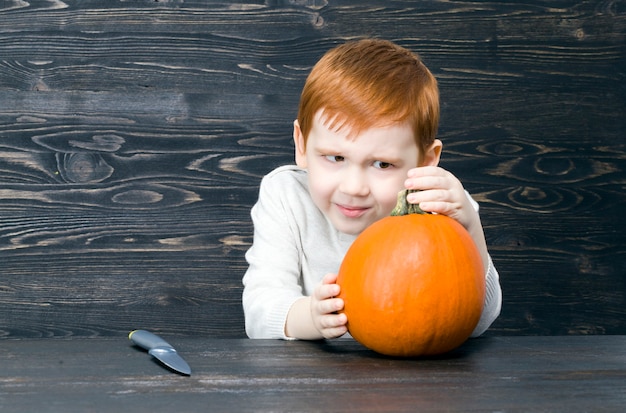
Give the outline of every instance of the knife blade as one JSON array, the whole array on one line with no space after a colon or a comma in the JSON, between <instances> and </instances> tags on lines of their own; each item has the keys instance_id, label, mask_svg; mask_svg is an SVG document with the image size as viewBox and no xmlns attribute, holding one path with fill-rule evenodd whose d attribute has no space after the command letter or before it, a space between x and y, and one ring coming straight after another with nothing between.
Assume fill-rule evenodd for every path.
<instances>
[{"instance_id":1,"label":"knife blade","mask_svg":"<svg viewBox=\"0 0 626 413\"><path fill-rule=\"evenodd\" d=\"M187 363L177 352L172 346L160 337L146 330L134 330L129 333L129 338L134 344L147 350L150 355L154 357L166 366L175 371L185 375L191 375L191 368Z\"/></svg>"}]
</instances>

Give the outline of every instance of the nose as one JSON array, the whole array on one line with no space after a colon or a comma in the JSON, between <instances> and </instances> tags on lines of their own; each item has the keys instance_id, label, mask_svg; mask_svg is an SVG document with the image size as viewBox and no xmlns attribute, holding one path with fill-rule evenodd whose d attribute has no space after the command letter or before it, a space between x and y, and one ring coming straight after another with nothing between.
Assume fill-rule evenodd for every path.
<instances>
[{"instance_id":1,"label":"nose","mask_svg":"<svg viewBox=\"0 0 626 413\"><path fill-rule=\"evenodd\" d=\"M367 196L370 192L367 174L360 168L356 166L352 166L344 169L339 188L341 192L351 196Z\"/></svg>"}]
</instances>

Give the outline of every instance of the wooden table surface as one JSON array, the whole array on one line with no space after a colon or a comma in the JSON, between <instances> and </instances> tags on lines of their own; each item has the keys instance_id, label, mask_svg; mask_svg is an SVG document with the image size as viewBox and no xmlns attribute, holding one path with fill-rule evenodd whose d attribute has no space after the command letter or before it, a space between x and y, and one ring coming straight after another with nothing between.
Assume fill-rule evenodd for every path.
<instances>
[{"instance_id":1,"label":"wooden table surface","mask_svg":"<svg viewBox=\"0 0 626 413\"><path fill-rule=\"evenodd\" d=\"M141 412L172 411L186 412L201 411L222 412L269 411L380 412L386 411L567 412L600 411L621 413L626 405L626 336L573 336L480 338L472 340L446 356L428 359L393 359L377 355L351 340L338 340L323 342L292 342L268 340L167 338L192 367L191 377L172 373L153 360L145 351L131 345L126 338L56 340L52 339L0 341L0 412L86 412L90 411Z\"/></svg>"}]
</instances>

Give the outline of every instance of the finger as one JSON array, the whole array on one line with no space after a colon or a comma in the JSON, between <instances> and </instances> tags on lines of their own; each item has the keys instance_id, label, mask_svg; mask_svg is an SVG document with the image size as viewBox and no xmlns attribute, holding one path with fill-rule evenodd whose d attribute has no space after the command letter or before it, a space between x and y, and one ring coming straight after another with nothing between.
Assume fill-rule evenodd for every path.
<instances>
[{"instance_id":1,"label":"finger","mask_svg":"<svg viewBox=\"0 0 626 413\"><path fill-rule=\"evenodd\" d=\"M321 325L325 328L334 328L342 326L346 324L347 318L345 314L341 313L342 314L329 314L324 316L320 318Z\"/></svg>"},{"instance_id":2,"label":"finger","mask_svg":"<svg viewBox=\"0 0 626 413\"><path fill-rule=\"evenodd\" d=\"M328 315L320 318L321 329L320 330L325 337L329 334L336 336L345 334L347 330L346 324L347 320L345 314L338 314L334 315Z\"/></svg>"},{"instance_id":3,"label":"finger","mask_svg":"<svg viewBox=\"0 0 626 413\"><path fill-rule=\"evenodd\" d=\"M340 291L339 285L335 284L327 284L329 285L322 284L315 290L314 294L315 298L319 301L323 301L334 297L338 295Z\"/></svg>"},{"instance_id":4,"label":"finger","mask_svg":"<svg viewBox=\"0 0 626 413\"><path fill-rule=\"evenodd\" d=\"M341 327L329 328L331 329L325 329L321 331L322 336L326 339L330 339L337 338L342 336L348 332L347 327L343 326L339 326Z\"/></svg>"},{"instance_id":5,"label":"finger","mask_svg":"<svg viewBox=\"0 0 626 413\"><path fill-rule=\"evenodd\" d=\"M424 176L417 178L407 178L404 183L405 189L416 190L441 189L448 189L457 186L456 182L451 178L447 176Z\"/></svg>"},{"instance_id":6,"label":"finger","mask_svg":"<svg viewBox=\"0 0 626 413\"><path fill-rule=\"evenodd\" d=\"M338 279L338 274L329 273L325 275L322 280L322 284L332 284L336 283L337 277Z\"/></svg>"},{"instance_id":7,"label":"finger","mask_svg":"<svg viewBox=\"0 0 626 413\"><path fill-rule=\"evenodd\" d=\"M330 298L313 303L311 310L314 317L316 313L318 316L323 317L330 314L334 314L343 309L343 300L335 298Z\"/></svg>"},{"instance_id":8,"label":"finger","mask_svg":"<svg viewBox=\"0 0 626 413\"><path fill-rule=\"evenodd\" d=\"M410 178L417 178L427 176L433 176L440 175L438 176L444 175L446 171L442 168L435 166L424 166L410 169L406 175Z\"/></svg>"},{"instance_id":9,"label":"finger","mask_svg":"<svg viewBox=\"0 0 626 413\"><path fill-rule=\"evenodd\" d=\"M328 338L335 337L342 334L340 330L343 329L347 329L344 314L328 314L326 315L322 315L317 317L314 323L317 329L323 337Z\"/></svg>"},{"instance_id":10,"label":"finger","mask_svg":"<svg viewBox=\"0 0 626 413\"><path fill-rule=\"evenodd\" d=\"M451 216L456 210L450 203L444 202L430 201L432 202L423 202L419 203L419 207L424 211L444 215Z\"/></svg>"},{"instance_id":11,"label":"finger","mask_svg":"<svg viewBox=\"0 0 626 413\"><path fill-rule=\"evenodd\" d=\"M407 201L414 204L420 204L426 202L453 202L452 195L449 190L443 189L430 189L421 191L407 194Z\"/></svg>"},{"instance_id":12,"label":"finger","mask_svg":"<svg viewBox=\"0 0 626 413\"><path fill-rule=\"evenodd\" d=\"M344 304L342 299L336 298L331 298L320 302L321 314L333 314L343 309Z\"/></svg>"}]
</instances>

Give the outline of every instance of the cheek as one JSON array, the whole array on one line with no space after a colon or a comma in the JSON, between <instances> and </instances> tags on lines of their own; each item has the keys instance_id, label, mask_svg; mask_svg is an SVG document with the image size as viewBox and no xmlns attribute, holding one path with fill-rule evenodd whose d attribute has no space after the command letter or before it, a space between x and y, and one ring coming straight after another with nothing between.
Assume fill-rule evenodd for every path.
<instances>
[{"instance_id":1,"label":"cheek","mask_svg":"<svg viewBox=\"0 0 626 413\"><path fill-rule=\"evenodd\" d=\"M380 185L377 190L375 196L381 208L381 210L388 214L393 210L397 203L398 193L404 189L404 178L391 182L384 185Z\"/></svg>"},{"instance_id":2,"label":"cheek","mask_svg":"<svg viewBox=\"0 0 626 413\"><path fill-rule=\"evenodd\" d=\"M397 196L399 191L393 191L395 192L389 194L385 199L384 203L382 203L383 208L386 212L386 215L389 215L393 209L394 209L397 203Z\"/></svg>"},{"instance_id":3,"label":"cheek","mask_svg":"<svg viewBox=\"0 0 626 413\"><path fill-rule=\"evenodd\" d=\"M330 177L325 175L320 172L311 174L311 172L309 169L309 191L312 197L316 204L320 207L330 198L334 190L333 181Z\"/></svg>"}]
</instances>

